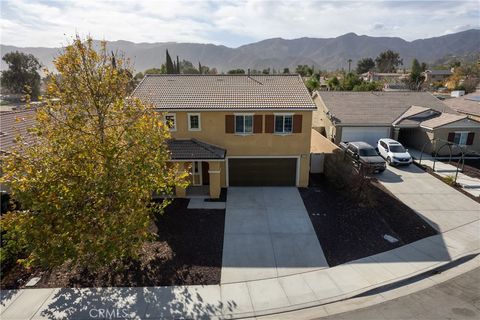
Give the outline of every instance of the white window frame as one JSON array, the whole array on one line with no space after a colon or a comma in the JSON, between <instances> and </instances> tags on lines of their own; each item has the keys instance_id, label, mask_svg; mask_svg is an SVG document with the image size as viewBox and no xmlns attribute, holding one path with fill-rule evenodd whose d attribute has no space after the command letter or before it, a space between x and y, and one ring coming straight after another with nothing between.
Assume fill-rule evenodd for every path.
<instances>
[{"instance_id":1,"label":"white window frame","mask_svg":"<svg viewBox=\"0 0 480 320\"><path fill-rule=\"evenodd\" d=\"M201 131L201 117L200 113L188 113L187 116L188 126L188 130L191 131ZM191 117L193 116L198 116L198 128L192 128L191 125Z\"/></svg>"},{"instance_id":2,"label":"white window frame","mask_svg":"<svg viewBox=\"0 0 480 320\"><path fill-rule=\"evenodd\" d=\"M234 133L237 135L250 135L254 134L254 113L235 113L234 116ZM237 132L236 123L236 118L238 116L240 116L245 117L243 118L244 128L244 132ZM252 118L252 131L250 132L245 132L245 118L247 116L251 116Z\"/></svg>"},{"instance_id":3,"label":"white window frame","mask_svg":"<svg viewBox=\"0 0 480 320\"><path fill-rule=\"evenodd\" d=\"M177 131L177 122L176 113L167 113L165 116L165 122L168 126L168 122L167 117L173 117L173 127L170 127L169 130L172 131Z\"/></svg>"},{"instance_id":4,"label":"white window frame","mask_svg":"<svg viewBox=\"0 0 480 320\"><path fill-rule=\"evenodd\" d=\"M290 135L292 134L294 130L293 125L294 125L293 121L294 115L293 113L274 113L274 134L279 135ZM292 119L291 132L285 132L285 116L291 116ZM276 129L276 117L278 116L282 116L283 118L282 132L277 132Z\"/></svg>"},{"instance_id":5,"label":"white window frame","mask_svg":"<svg viewBox=\"0 0 480 320\"><path fill-rule=\"evenodd\" d=\"M455 137L458 133L460 135L458 143L458 145L462 146L466 146L467 144L469 131L455 131L454 134L454 141L453 141L455 144ZM465 136L463 145L462 143L462 136Z\"/></svg>"}]
</instances>

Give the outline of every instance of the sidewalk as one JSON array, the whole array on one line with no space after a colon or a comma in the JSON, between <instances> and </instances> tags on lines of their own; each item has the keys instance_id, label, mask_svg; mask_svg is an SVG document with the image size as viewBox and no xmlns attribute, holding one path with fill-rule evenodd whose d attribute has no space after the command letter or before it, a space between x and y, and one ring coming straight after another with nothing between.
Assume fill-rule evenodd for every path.
<instances>
[{"instance_id":1,"label":"sidewalk","mask_svg":"<svg viewBox=\"0 0 480 320\"><path fill-rule=\"evenodd\" d=\"M462 186L465 191L471 194L476 197L480 196L480 179L471 177L466 175L459 171L457 178L457 183ZM439 157L435 163L435 173L443 177L447 177L451 176L455 177L457 169L458 168L453 165L439 161L439 159L444 160L448 160L448 157ZM434 159L431 155L423 154L421 164L433 169ZM419 163L421 152L413 149L408 151L413 157L415 162ZM452 157L452 161L458 161L458 157Z\"/></svg>"}]
</instances>

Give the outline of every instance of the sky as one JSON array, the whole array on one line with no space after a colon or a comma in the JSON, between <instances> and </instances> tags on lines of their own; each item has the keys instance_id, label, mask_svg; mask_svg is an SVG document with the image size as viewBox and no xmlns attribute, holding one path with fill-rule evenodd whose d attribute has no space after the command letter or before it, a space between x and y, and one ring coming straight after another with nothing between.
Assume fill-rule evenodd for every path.
<instances>
[{"instance_id":1,"label":"sky","mask_svg":"<svg viewBox=\"0 0 480 320\"><path fill-rule=\"evenodd\" d=\"M293 1L263 1L259 0L201 1L119 0L115 1L93 0L68 0L58 1L36 0L0 0L0 43L24 47L59 47L69 42L75 34L111 41L124 40L135 42L186 42L219 44L234 47L270 38L280 37L287 39L305 37L328 38L351 32L361 35L400 37L409 41L443 35L480 27L480 0L468 1L379 1L375 0L353 1L313 1L309 0Z\"/></svg>"}]
</instances>

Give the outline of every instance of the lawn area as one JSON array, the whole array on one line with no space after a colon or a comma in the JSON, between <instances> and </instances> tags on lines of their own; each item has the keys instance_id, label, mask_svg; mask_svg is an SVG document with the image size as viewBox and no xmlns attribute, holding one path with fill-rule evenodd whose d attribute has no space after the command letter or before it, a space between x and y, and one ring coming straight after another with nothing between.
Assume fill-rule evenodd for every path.
<instances>
[{"instance_id":1,"label":"lawn area","mask_svg":"<svg viewBox=\"0 0 480 320\"><path fill-rule=\"evenodd\" d=\"M301 195L329 265L334 266L382 252L437 234L435 230L411 209L393 196L377 182L373 180L365 186L368 190L372 205L363 205L356 197L352 195L350 190L339 190L323 177L313 177L311 187L299 189ZM395 243L391 243L383 238L385 234L392 236L399 240Z\"/></svg>"},{"instance_id":2,"label":"lawn area","mask_svg":"<svg viewBox=\"0 0 480 320\"><path fill-rule=\"evenodd\" d=\"M41 281L34 287L91 287L120 286L156 286L179 285L208 285L220 283L225 215L225 210L187 209L189 199L175 199L166 209L163 215L157 217L152 229L158 236L157 240L144 244L139 261L128 261L120 263L114 263L96 272L90 272L85 269L67 264L49 271L43 270L38 270L27 271L19 266L14 267L5 273L1 280L1 289L9 289L23 287L28 280L35 276L41 276Z\"/></svg>"}]
</instances>

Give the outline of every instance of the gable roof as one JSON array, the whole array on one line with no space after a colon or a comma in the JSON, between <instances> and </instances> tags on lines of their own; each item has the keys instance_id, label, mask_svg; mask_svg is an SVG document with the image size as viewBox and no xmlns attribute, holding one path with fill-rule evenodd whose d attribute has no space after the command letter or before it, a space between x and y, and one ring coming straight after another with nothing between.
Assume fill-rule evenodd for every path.
<instances>
[{"instance_id":1,"label":"gable roof","mask_svg":"<svg viewBox=\"0 0 480 320\"><path fill-rule=\"evenodd\" d=\"M210 144L201 141L196 139L180 140L172 139L167 142L171 155L172 160L181 160L204 159L208 159L212 160L217 159L224 159L226 154L226 150Z\"/></svg>"},{"instance_id":2,"label":"gable roof","mask_svg":"<svg viewBox=\"0 0 480 320\"><path fill-rule=\"evenodd\" d=\"M462 113L471 115L480 116L480 90L476 90L478 91L456 98L451 98L444 101L449 107L457 111Z\"/></svg>"},{"instance_id":3,"label":"gable roof","mask_svg":"<svg viewBox=\"0 0 480 320\"><path fill-rule=\"evenodd\" d=\"M35 122L35 117L36 109L26 109L13 111L1 112L0 115L0 152L8 152L11 147L15 144L15 141L18 136L22 136L22 137L26 143L33 141L34 137L28 133L28 130L34 126Z\"/></svg>"},{"instance_id":4,"label":"gable roof","mask_svg":"<svg viewBox=\"0 0 480 320\"><path fill-rule=\"evenodd\" d=\"M429 93L425 92L351 92L323 91L316 93L322 100L329 112L330 116L336 121L336 125L370 125L389 126L403 114L412 106L422 107L441 112L456 113L441 101Z\"/></svg>"},{"instance_id":5,"label":"gable roof","mask_svg":"<svg viewBox=\"0 0 480 320\"><path fill-rule=\"evenodd\" d=\"M300 76L296 75L175 75L146 75L134 91L133 96L137 97L148 103L152 103L157 109L168 110L249 110L262 109L285 110L293 109L306 110L315 110L316 107Z\"/></svg>"},{"instance_id":6,"label":"gable roof","mask_svg":"<svg viewBox=\"0 0 480 320\"><path fill-rule=\"evenodd\" d=\"M465 115L454 114L448 113L443 113L436 117L432 117L432 118L425 121L421 122L421 126L427 128L433 129L464 119L469 118Z\"/></svg>"}]
</instances>

